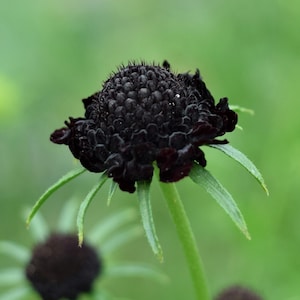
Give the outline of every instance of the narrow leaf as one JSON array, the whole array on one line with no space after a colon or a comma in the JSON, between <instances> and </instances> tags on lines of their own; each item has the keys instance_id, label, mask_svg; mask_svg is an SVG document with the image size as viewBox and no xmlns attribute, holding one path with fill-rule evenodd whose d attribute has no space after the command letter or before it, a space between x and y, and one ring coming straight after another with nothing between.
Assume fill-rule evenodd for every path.
<instances>
[{"instance_id":1,"label":"narrow leaf","mask_svg":"<svg viewBox=\"0 0 300 300\"><path fill-rule=\"evenodd\" d=\"M101 249L101 253L106 254L110 254L114 251L115 251L125 244L128 243L133 240L137 237L142 235L143 231L140 226L135 226L121 232L118 234L116 234L108 240L103 243Z\"/></svg>"},{"instance_id":2,"label":"narrow leaf","mask_svg":"<svg viewBox=\"0 0 300 300\"><path fill-rule=\"evenodd\" d=\"M18 287L14 287L10 290L8 292L2 293L1 294L1 300L21 300L26 299L26 295L27 296L31 293L31 289L27 286L26 287L22 286Z\"/></svg>"},{"instance_id":3,"label":"narrow leaf","mask_svg":"<svg viewBox=\"0 0 300 300\"><path fill-rule=\"evenodd\" d=\"M146 264L130 263L119 263L114 265L113 265L108 268L107 269L106 275L110 277L142 277L147 278L158 281L160 283L165 283L169 281L169 278L164 274L160 271Z\"/></svg>"},{"instance_id":4,"label":"narrow leaf","mask_svg":"<svg viewBox=\"0 0 300 300\"><path fill-rule=\"evenodd\" d=\"M158 258L161 261L163 261L163 256L162 249L159 242L156 232L153 218L150 197L150 183L148 182L138 182L137 185L137 192L139 200L139 203L142 220L143 226L149 243L154 253Z\"/></svg>"},{"instance_id":5,"label":"narrow leaf","mask_svg":"<svg viewBox=\"0 0 300 300\"><path fill-rule=\"evenodd\" d=\"M265 191L268 196L269 192L267 188L263 178L261 174L254 164L241 152L230 145L228 144L216 144L214 145L210 145L210 147L217 149L221 151L238 162L239 163L257 180Z\"/></svg>"},{"instance_id":6,"label":"narrow leaf","mask_svg":"<svg viewBox=\"0 0 300 300\"><path fill-rule=\"evenodd\" d=\"M236 105L230 105L230 107L229 105L230 109L236 112L247 113L251 115L254 115L255 114L254 110L247 108Z\"/></svg>"},{"instance_id":7,"label":"narrow leaf","mask_svg":"<svg viewBox=\"0 0 300 300\"><path fill-rule=\"evenodd\" d=\"M90 241L94 244L99 243L97 244L101 244L106 237L111 235L114 231L120 227L122 227L127 223L134 220L137 216L137 212L134 209L130 208L129 209L123 210L114 214L95 226L95 227L91 229L88 236Z\"/></svg>"},{"instance_id":8,"label":"narrow leaf","mask_svg":"<svg viewBox=\"0 0 300 300\"><path fill-rule=\"evenodd\" d=\"M65 203L60 214L58 222L57 229L60 232L71 232L74 225L74 221L76 217L77 209L76 201L73 198Z\"/></svg>"},{"instance_id":9,"label":"narrow leaf","mask_svg":"<svg viewBox=\"0 0 300 300\"><path fill-rule=\"evenodd\" d=\"M36 242L40 242L42 241L48 236L49 232L49 228L47 223L43 216L40 214L36 214L34 220L32 220L31 225L30 232ZM28 210L26 210L26 215L28 215Z\"/></svg>"},{"instance_id":10,"label":"narrow leaf","mask_svg":"<svg viewBox=\"0 0 300 300\"><path fill-rule=\"evenodd\" d=\"M78 239L79 237L79 246L81 246L83 242L83 227L84 217L88 207L91 202L99 190L103 185L107 179L106 173L102 173L102 174L98 183L92 188L83 201L80 206L77 217Z\"/></svg>"},{"instance_id":11,"label":"narrow leaf","mask_svg":"<svg viewBox=\"0 0 300 300\"><path fill-rule=\"evenodd\" d=\"M28 227L32 219L36 213L45 201L59 188L78 176L83 173L87 169L81 168L79 169L73 170L69 172L62 177L55 183L46 190L44 194L40 197L33 207L26 221Z\"/></svg>"},{"instance_id":12,"label":"narrow leaf","mask_svg":"<svg viewBox=\"0 0 300 300\"><path fill-rule=\"evenodd\" d=\"M251 239L243 216L234 200L230 194L212 174L200 165L194 164L194 165L189 175L194 182L206 189L207 192L211 194L211 195L230 217L237 226L244 234L248 239Z\"/></svg>"},{"instance_id":13,"label":"narrow leaf","mask_svg":"<svg viewBox=\"0 0 300 300\"><path fill-rule=\"evenodd\" d=\"M0 241L0 253L2 253L22 263L26 263L30 257L30 251L25 247L20 245L13 242L7 241Z\"/></svg>"},{"instance_id":14,"label":"narrow leaf","mask_svg":"<svg viewBox=\"0 0 300 300\"><path fill-rule=\"evenodd\" d=\"M0 286L13 285L15 285L25 280L23 269L19 268L10 268L8 269L4 269L0 270Z\"/></svg>"},{"instance_id":15,"label":"narrow leaf","mask_svg":"<svg viewBox=\"0 0 300 300\"><path fill-rule=\"evenodd\" d=\"M111 180L111 183L108 195L107 202L107 206L109 206L111 202L111 200L115 192L117 187L117 183L115 181Z\"/></svg>"}]
</instances>

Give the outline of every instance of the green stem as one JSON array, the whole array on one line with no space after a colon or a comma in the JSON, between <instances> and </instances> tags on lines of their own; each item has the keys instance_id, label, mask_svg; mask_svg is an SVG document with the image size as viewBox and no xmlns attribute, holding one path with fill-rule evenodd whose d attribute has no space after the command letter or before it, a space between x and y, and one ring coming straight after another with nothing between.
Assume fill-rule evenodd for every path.
<instances>
[{"instance_id":1,"label":"green stem","mask_svg":"<svg viewBox=\"0 0 300 300\"><path fill-rule=\"evenodd\" d=\"M181 242L190 272L195 290L197 295L197 300L210 300L210 298L204 272L203 264L200 255L199 255L195 239L189 220L187 216L178 192L174 183L165 183L159 182L161 189L166 200L168 205L169 210L171 214L176 227L177 233Z\"/></svg>"}]
</instances>

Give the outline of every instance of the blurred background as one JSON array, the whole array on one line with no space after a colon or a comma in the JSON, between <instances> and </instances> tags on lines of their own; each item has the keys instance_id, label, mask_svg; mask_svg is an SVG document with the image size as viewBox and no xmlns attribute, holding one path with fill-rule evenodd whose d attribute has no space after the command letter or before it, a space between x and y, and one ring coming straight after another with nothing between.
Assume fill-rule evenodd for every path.
<instances>
[{"instance_id":1,"label":"blurred background","mask_svg":"<svg viewBox=\"0 0 300 300\"><path fill-rule=\"evenodd\" d=\"M208 87L216 99L227 96L232 104L248 107L255 111L255 115L240 114L239 123L243 128L227 135L232 145L248 155L262 172L270 191L270 198L266 196L254 179L236 163L216 150L205 148L209 169L233 195L245 217L252 237L251 241L246 240L223 211L208 194L188 179L181 181L178 185L203 258L210 290L213 295L228 285L241 284L251 287L263 295L265 300L300 300L299 217L300 140L299 93L300 40L299 36L300 4L295 0L226 0L145 1L129 0L106 0L26 1L2 1L0 12L0 186L1 193L0 225L0 240L14 240L31 248L34 243L25 227L23 209L32 205L48 186L76 165L67 147L50 144L49 135L55 129L60 128L69 116L83 116L82 99L101 89L102 83L119 64L134 60L162 62L166 58L175 72L199 69ZM144 236L116 253L116 259L145 261L158 267L170 277L170 284L162 285L138 278L107 282L106 287L116 296L137 299L194 299L194 292L181 248L163 198L156 183L152 185L153 211L159 237L164 250L165 261L162 265L154 258ZM60 190L42 207L41 211L54 229L57 215L65 201L74 196L81 200L98 179L98 174L84 174ZM106 187L92 203L86 217L86 230L102 218L128 207L138 208L137 196L117 191L110 207L106 206ZM0 256L0 268L10 264L6 257Z\"/></svg>"}]
</instances>

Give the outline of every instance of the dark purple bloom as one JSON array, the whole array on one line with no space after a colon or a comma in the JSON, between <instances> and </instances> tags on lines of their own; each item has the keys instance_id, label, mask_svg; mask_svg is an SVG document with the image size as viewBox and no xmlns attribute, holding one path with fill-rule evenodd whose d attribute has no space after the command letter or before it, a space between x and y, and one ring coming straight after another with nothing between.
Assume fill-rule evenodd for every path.
<instances>
[{"instance_id":1,"label":"dark purple bloom","mask_svg":"<svg viewBox=\"0 0 300 300\"><path fill-rule=\"evenodd\" d=\"M244 287L238 286L234 286L225 290L219 295L216 298L216 300L262 300L262 298L258 295L252 291Z\"/></svg>"},{"instance_id":2,"label":"dark purple bloom","mask_svg":"<svg viewBox=\"0 0 300 300\"><path fill-rule=\"evenodd\" d=\"M100 274L102 266L98 256L95 250L86 244L81 247L78 246L78 237L75 235L61 234L52 234L45 242L38 245L33 249L33 253L31 259L26 268L26 276L35 290L38 292L43 300L53 300L66 299L75 300L82 293L91 291L93 281Z\"/></svg>"},{"instance_id":3,"label":"dark purple bloom","mask_svg":"<svg viewBox=\"0 0 300 300\"><path fill-rule=\"evenodd\" d=\"M127 67L123 66L104 83L102 90L83 100L85 111L85 118L72 118L64 123L67 126L52 132L51 141L58 144L67 144L74 155L87 170L94 172L101 172L106 171L108 176L118 183L122 191L135 192L135 181L151 181L153 174L153 163L156 162L160 172L160 180L164 182L175 182L188 175L195 161L204 167L206 163L203 151L199 147L203 145L218 143L226 143L226 140L220 141L215 138L234 130L237 120L237 114L228 108L228 98L222 98L217 105L200 77L199 70L193 75L188 73L180 74L171 73L169 64L165 61L162 66L130 63Z\"/></svg>"}]
</instances>

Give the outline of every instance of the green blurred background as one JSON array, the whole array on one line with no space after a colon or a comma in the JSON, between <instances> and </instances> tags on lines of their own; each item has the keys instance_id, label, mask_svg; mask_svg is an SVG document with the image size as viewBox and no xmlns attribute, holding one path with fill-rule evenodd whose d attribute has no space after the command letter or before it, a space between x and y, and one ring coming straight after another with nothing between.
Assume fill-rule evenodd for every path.
<instances>
[{"instance_id":1,"label":"green blurred background","mask_svg":"<svg viewBox=\"0 0 300 300\"><path fill-rule=\"evenodd\" d=\"M237 164L214 149L205 149L209 169L232 193L244 214L252 237L251 241L246 240L216 203L203 191L188 179L181 181L178 186L193 227L206 270L209 285L213 295L226 286L238 283L252 287L263 295L266 300L300 300L300 254L299 214L300 142L299 93L300 41L299 37L300 3L295 0L226 0L144 1L130 0L44 1L30 0L26 1L13 0L0 3L0 158L1 220L0 239L13 240L31 247L32 241L21 216L22 209L32 205L45 189L63 174L74 167L74 161L68 149L49 143L49 135L53 130L62 126L64 120L70 116L83 116L82 99L100 89L102 83L119 64L133 59L160 62L167 58L174 71L182 72L199 68L209 88L216 99L227 95L231 103L255 109L255 116L240 115L239 122L244 131L237 130L227 136L231 143L250 157L262 171L270 191L270 197L266 197L256 182ZM170 278L170 284L160 285L141 278L112 281L106 285L113 294L134 299L194 299L194 292L175 229L157 185L152 186L154 216L159 236L164 250L165 262L160 265L152 255L144 237L125 247L116 256L126 260L142 260L159 266ZM64 201L75 195L81 200L98 178L96 174L86 174L56 193L42 208L42 213L55 228L56 216ZM110 207L106 206L105 190L93 202L86 219L86 230L102 218L128 207L138 207L137 196L118 192ZM0 268L8 264L6 257L0 257Z\"/></svg>"}]
</instances>

